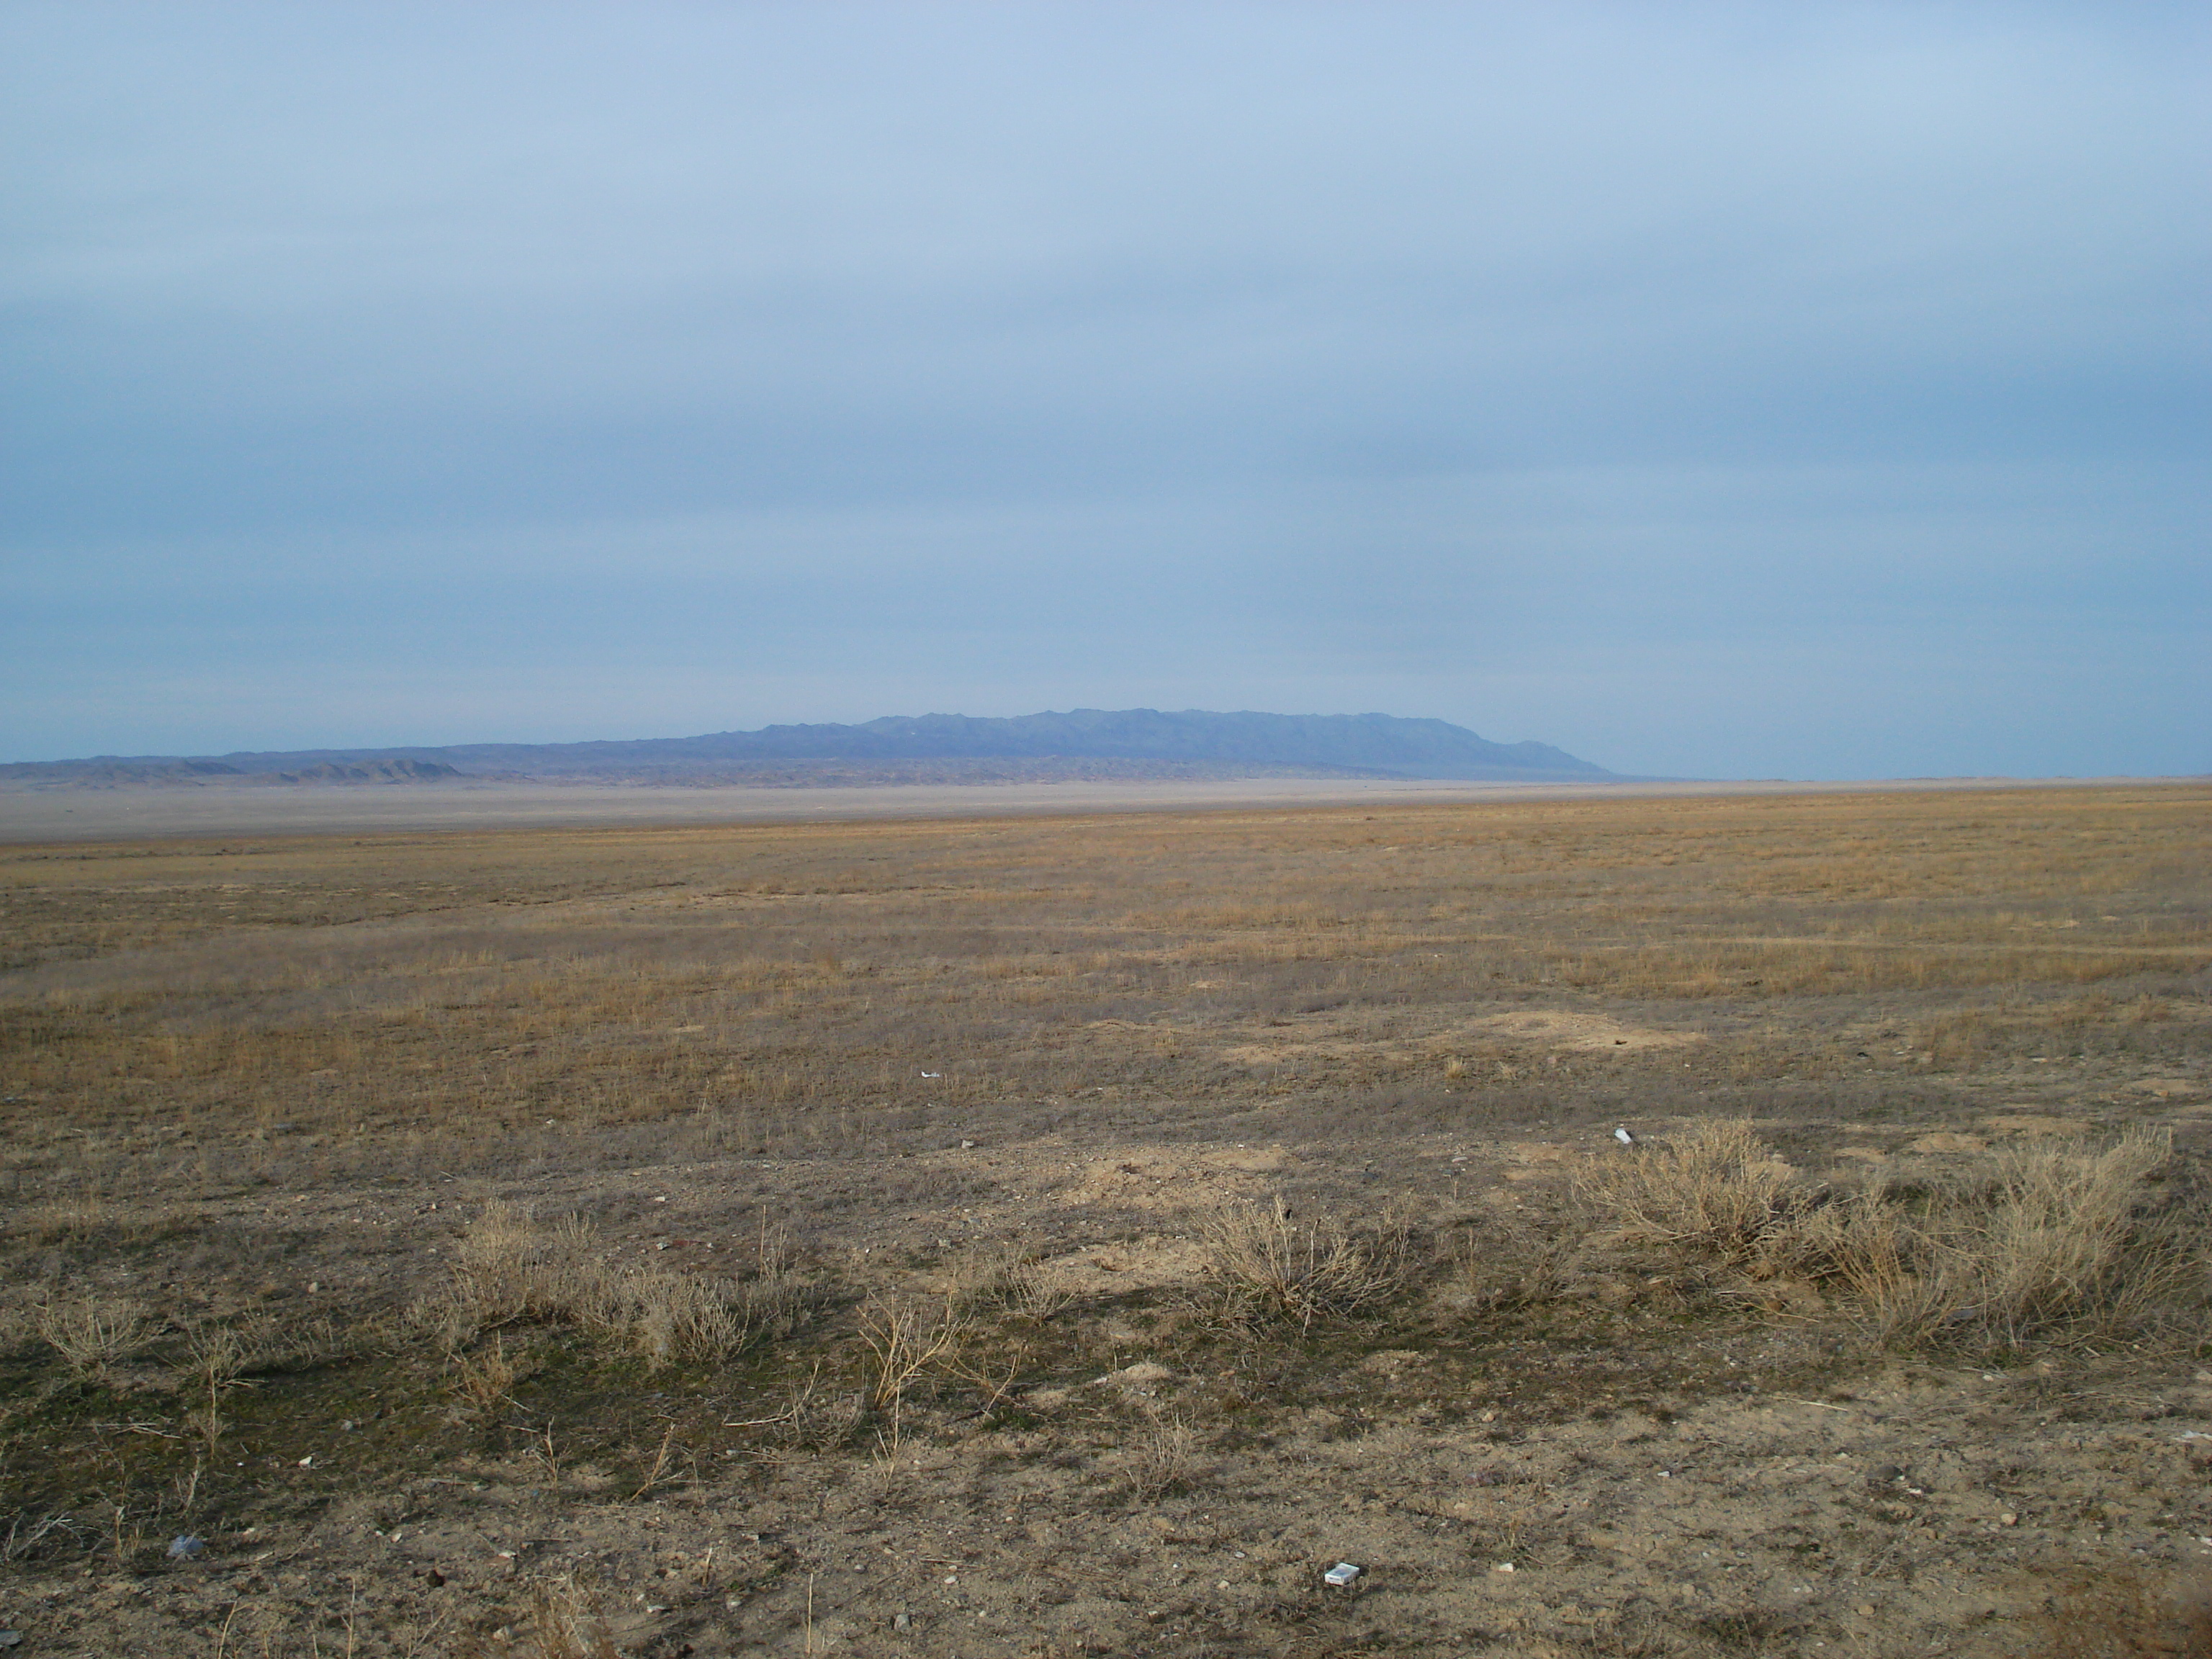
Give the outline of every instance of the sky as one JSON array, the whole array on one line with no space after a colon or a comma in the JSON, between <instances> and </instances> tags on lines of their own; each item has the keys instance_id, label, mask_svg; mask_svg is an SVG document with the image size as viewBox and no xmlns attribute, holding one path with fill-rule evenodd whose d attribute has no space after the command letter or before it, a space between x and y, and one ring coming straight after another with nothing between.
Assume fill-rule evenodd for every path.
<instances>
[{"instance_id":1,"label":"sky","mask_svg":"<svg viewBox=\"0 0 2212 1659\"><path fill-rule=\"evenodd\" d=\"M1709 777L2150 775L2212 771L2212 11L2198 4L1479 3L4 3L0 48L0 758L659 736L907 714L1145 707L1430 715L1638 774Z\"/></svg>"}]
</instances>

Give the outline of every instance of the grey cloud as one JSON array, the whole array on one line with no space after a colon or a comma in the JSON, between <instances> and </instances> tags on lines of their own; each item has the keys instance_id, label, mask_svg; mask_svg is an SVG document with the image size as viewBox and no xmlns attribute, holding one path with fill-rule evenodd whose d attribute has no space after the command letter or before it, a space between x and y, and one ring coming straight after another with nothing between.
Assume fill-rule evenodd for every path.
<instances>
[{"instance_id":1,"label":"grey cloud","mask_svg":"<svg viewBox=\"0 0 2212 1659\"><path fill-rule=\"evenodd\" d=\"M2183 722L2145 739L2124 688L2175 617L2203 617L2207 23L2184 7L790 6L709 7L16 7L1 19L13 246L0 269L6 557L20 665L42 665L0 738L14 752L137 747L151 684L199 684L223 721L306 672L283 638L347 659L358 680L451 678L440 737L618 736L590 708L670 731L780 719L1175 701L1310 707L1363 695L1642 769L1733 772L1774 752L1713 664L1774 675L1872 650L1929 698L1958 696L1948 664L1982 650L2052 651L2039 619L2063 611L2088 630L2076 693L2147 767L2204 763ZM1934 769L1925 724L1869 738L1808 697L1800 769ZM210 731L199 748L428 736L364 727L398 702L329 695L325 732ZM1624 663L1673 695L1705 735L1661 744ZM2018 742L1990 710L1978 740L2069 770L2086 738ZM496 732L465 729L495 662L501 708L547 712ZM908 623L960 651L889 648ZM599 699L565 701L582 651ZM222 649L161 635L183 613ZM2204 689L2178 661L2160 696Z\"/></svg>"}]
</instances>

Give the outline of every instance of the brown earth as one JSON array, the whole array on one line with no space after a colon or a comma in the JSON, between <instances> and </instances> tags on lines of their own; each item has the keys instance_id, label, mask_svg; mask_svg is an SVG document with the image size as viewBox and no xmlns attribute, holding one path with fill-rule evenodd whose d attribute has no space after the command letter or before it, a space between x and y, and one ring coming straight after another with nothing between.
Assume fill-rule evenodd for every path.
<instances>
[{"instance_id":1,"label":"brown earth","mask_svg":"<svg viewBox=\"0 0 2212 1659\"><path fill-rule=\"evenodd\" d=\"M2212 1080L2212 791L2177 787L2002 793L1529 801L1058 819L79 842L0 850L0 1620L29 1654L1462 1654L1613 1656L2199 1653L2212 1529L2212 1353L2202 1267L2153 1305L2091 1310L2013 1340L1881 1345L1845 1287L1619 1237L1587 1179L1715 1117L1747 1117L1803 1189L1971 1186L2006 1154L2151 1127L2175 1146L2144 1206L2198 1225ZM777 1289L777 1316L718 1358L653 1353L549 1301L456 1328L447 1290L513 1212L586 1224L589 1260L624 1283ZM1237 1302L1212 1237L1223 1216L1283 1199L1298 1224L1380 1228L1409 1253L1387 1300L1301 1323ZM956 1326L960 1340L885 1400L880 1341L893 1311ZM72 1364L65 1315L136 1307L137 1325ZM225 1329L258 1346L230 1373L195 1359Z\"/></svg>"}]
</instances>

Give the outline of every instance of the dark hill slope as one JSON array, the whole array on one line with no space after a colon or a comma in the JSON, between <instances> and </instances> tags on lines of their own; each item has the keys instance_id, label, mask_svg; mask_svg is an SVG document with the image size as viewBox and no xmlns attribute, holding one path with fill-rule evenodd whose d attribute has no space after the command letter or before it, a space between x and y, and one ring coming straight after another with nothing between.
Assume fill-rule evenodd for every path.
<instances>
[{"instance_id":1,"label":"dark hill slope","mask_svg":"<svg viewBox=\"0 0 2212 1659\"><path fill-rule=\"evenodd\" d=\"M678 779L798 762L844 762L864 767L929 760L1096 760L1216 769L1314 769L1322 773L1446 779L1601 780L1615 775L1550 745L1532 742L1498 744L1445 721L1376 714L1324 715L1080 709L1002 719L943 714L884 718L857 725L788 725L684 738L544 744L483 744L232 754L207 760L236 773L264 775L412 761L477 771L534 776ZM118 757L94 763L54 763L35 768L49 780L76 766L116 768ZM164 763L164 757L134 757L123 764ZM0 775L34 769L0 768Z\"/></svg>"}]
</instances>

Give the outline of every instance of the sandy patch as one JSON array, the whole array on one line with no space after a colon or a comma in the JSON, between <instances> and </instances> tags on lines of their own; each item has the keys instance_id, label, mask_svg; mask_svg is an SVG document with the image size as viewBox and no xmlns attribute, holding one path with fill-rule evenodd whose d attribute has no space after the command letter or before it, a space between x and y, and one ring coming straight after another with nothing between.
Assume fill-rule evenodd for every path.
<instances>
[{"instance_id":1,"label":"sandy patch","mask_svg":"<svg viewBox=\"0 0 2212 1659\"><path fill-rule=\"evenodd\" d=\"M1581 1052L1631 1051L1686 1048L1704 1042L1701 1034L1630 1025L1602 1015L1561 1011L1525 1011L1471 1020L1466 1029L1470 1032L1532 1044Z\"/></svg>"},{"instance_id":2,"label":"sandy patch","mask_svg":"<svg viewBox=\"0 0 2212 1659\"><path fill-rule=\"evenodd\" d=\"M1988 1143L1984 1137L1951 1132L1941 1132L1919 1137L1907 1145L1905 1151L1923 1155L1939 1155L1975 1153L1986 1150Z\"/></svg>"},{"instance_id":3,"label":"sandy patch","mask_svg":"<svg viewBox=\"0 0 2212 1659\"><path fill-rule=\"evenodd\" d=\"M1499 1150L1509 1166L1503 1172L1507 1182L1522 1182L1561 1180L1568 1172L1565 1166L1589 1156L1585 1149L1574 1146L1540 1142L1515 1144Z\"/></svg>"},{"instance_id":4,"label":"sandy patch","mask_svg":"<svg viewBox=\"0 0 2212 1659\"><path fill-rule=\"evenodd\" d=\"M1266 1185L1265 1176L1284 1166L1287 1158L1280 1148L1223 1148L1166 1152L1130 1149L1113 1156L1090 1159L1081 1165L1075 1180L1054 1195L1056 1202L1069 1206L1095 1206L1164 1212L1179 1212L1259 1195Z\"/></svg>"},{"instance_id":5,"label":"sandy patch","mask_svg":"<svg viewBox=\"0 0 2212 1659\"><path fill-rule=\"evenodd\" d=\"M1220 1051L1223 1059L1232 1063L1247 1066L1271 1066L1301 1058L1319 1055L1334 1058L1347 1051L1341 1048L1306 1042L1285 1041L1279 1043L1249 1042L1226 1047Z\"/></svg>"},{"instance_id":6,"label":"sandy patch","mask_svg":"<svg viewBox=\"0 0 2212 1659\"><path fill-rule=\"evenodd\" d=\"M2033 1113L2014 1113L1988 1116L1980 1120L1981 1127L1992 1133L2039 1137L2081 1135L2088 1133L2090 1126L2078 1120Z\"/></svg>"},{"instance_id":7,"label":"sandy patch","mask_svg":"<svg viewBox=\"0 0 2212 1659\"><path fill-rule=\"evenodd\" d=\"M1148 1236L1129 1243L1091 1246L1037 1262L1036 1270L1051 1287L1080 1297L1110 1295L1163 1286L1196 1284L1206 1277L1206 1252L1194 1239Z\"/></svg>"},{"instance_id":8,"label":"sandy patch","mask_svg":"<svg viewBox=\"0 0 2212 1659\"><path fill-rule=\"evenodd\" d=\"M2125 1086L2131 1090L2146 1092L2160 1100L2184 1098L2204 1092L2206 1085L2202 1082L2181 1078L2165 1077L2139 1079Z\"/></svg>"}]
</instances>

